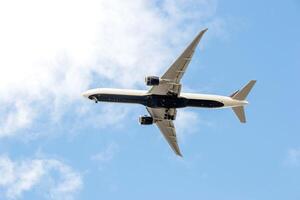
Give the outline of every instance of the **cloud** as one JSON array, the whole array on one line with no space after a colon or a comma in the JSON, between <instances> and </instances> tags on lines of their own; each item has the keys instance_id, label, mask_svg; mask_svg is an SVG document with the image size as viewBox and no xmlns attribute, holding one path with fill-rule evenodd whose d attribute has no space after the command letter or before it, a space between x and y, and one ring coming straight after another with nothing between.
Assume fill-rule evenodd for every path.
<instances>
[{"instance_id":1,"label":"cloud","mask_svg":"<svg viewBox=\"0 0 300 200\"><path fill-rule=\"evenodd\" d=\"M185 110L179 110L177 114L177 119L176 117L175 125L177 129L177 134L180 139L180 140L184 141L185 138L189 135L194 134L199 132L198 126L210 126L213 124L210 122L206 121L200 117L197 113L197 112Z\"/></svg>"},{"instance_id":2,"label":"cloud","mask_svg":"<svg viewBox=\"0 0 300 200\"><path fill-rule=\"evenodd\" d=\"M300 166L300 148L292 148L288 150L288 156L287 154L286 164L290 165L291 166Z\"/></svg>"},{"instance_id":3,"label":"cloud","mask_svg":"<svg viewBox=\"0 0 300 200\"><path fill-rule=\"evenodd\" d=\"M128 115L129 111L128 107L124 107L119 104L119 105L110 104L106 104L101 106L101 110L97 111L97 115L95 116L90 116L87 123L91 126L97 128L105 128L114 126L116 128L122 126L123 125L118 123ZM83 114L87 115L91 113L95 113L89 108L91 107L86 107L86 108Z\"/></svg>"},{"instance_id":4,"label":"cloud","mask_svg":"<svg viewBox=\"0 0 300 200\"><path fill-rule=\"evenodd\" d=\"M5 109L7 109L7 113L6 115L0 122L2 126L0 128L0 136L4 136L8 135L12 132L16 131L17 129L26 127L30 123L30 119L33 118L34 113L30 112L32 111L30 106L25 103L21 101L16 101L13 106L10 106L6 104L3 104L9 107Z\"/></svg>"},{"instance_id":5,"label":"cloud","mask_svg":"<svg viewBox=\"0 0 300 200\"><path fill-rule=\"evenodd\" d=\"M104 150L96 154L91 156L91 160L96 161L102 163L106 163L112 160L115 155L119 150L119 146L115 143L110 143Z\"/></svg>"},{"instance_id":6,"label":"cloud","mask_svg":"<svg viewBox=\"0 0 300 200\"><path fill-rule=\"evenodd\" d=\"M174 48L179 49L204 26L211 27L210 32L220 31L220 26L214 24L222 24L216 14L217 3L213 0L184 1L180 0L149 1L145 0L77 0L29 1L14 0L0 2L0 52L1 56L0 65L1 72L0 77L0 137L6 137L20 134L21 130L32 127L38 119L43 119L48 123L60 121L66 113L70 113L80 109L84 104L80 93L91 87L111 86L128 87L139 87L143 85L143 76L151 74L159 74L174 58L175 53Z\"/></svg>"},{"instance_id":7,"label":"cloud","mask_svg":"<svg viewBox=\"0 0 300 200\"><path fill-rule=\"evenodd\" d=\"M73 199L74 195L79 191L82 186L82 180L81 175L73 170L72 168L58 160L52 159L38 159L40 158L25 160L15 161L11 160L8 156L2 155L0 157L0 185L1 191L0 195L6 196L6 198L11 199L20 199L25 192L32 191L35 189L44 189L40 193L44 199L50 199L69 200ZM45 185L45 188L41 188L40 185Z\"/></svg>"},{"instance_id":8,"label":"cloud","mask_svg":"<svg viewBox=\"0 0 300 200\"><path fill-rule=\"evenodd\" d=\"M199 118L196 112L183 110L179 110L181 111L178 111L176 121L175 120L177 131L178 137L180 137L180 139L184 139L188 134L192 134L196 132L198 129L197 130L197 125L199 121Z\"/></svg>"}]
</instances>

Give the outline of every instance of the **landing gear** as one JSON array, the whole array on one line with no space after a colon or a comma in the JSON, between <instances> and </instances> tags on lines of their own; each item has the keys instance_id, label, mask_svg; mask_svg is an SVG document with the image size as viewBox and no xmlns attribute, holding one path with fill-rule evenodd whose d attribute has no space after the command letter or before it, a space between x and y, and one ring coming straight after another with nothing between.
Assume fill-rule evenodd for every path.
<instances>
[{"instance_id":1,"label":"landing gear","mask_svg":"<svg viewBox=\"0 0 300 200\"><path fill-rule=\"evenodd\" d=\"M175 120L175 116L170 115L166 114L164 115L164 119L169 120Z\"/></svg>"},{"instance_id":2,"label":"landing gear","mask_svg":"<svg viewBox=\"0 0 300 200\"><path fill-rule=\"evenodd\" d=\"M167 94L167 96L177 97L179 95L177 93L170 91L168 91Z\"/></svg>"},{"instance_id":3,"label":"landing gear","mask_svg":"<svg viewBox=\"0 0 300 200\"><path fill-rule=\"evenodd\" d=\"M98 99L94 96L93 98L92 96L92 101L93 99L95 103L98 103Z\"/></svg>"},{"instance_id":4,"label":"landing gear","mask_svg":"<svg viewBox=\"0 0 300 200\"><path fill-rule=\"evenodd\" d=\"M176 109L167 109L165 110L164 119L169 120L175 120L176 116Z\"/></svg>"}]
</instances>

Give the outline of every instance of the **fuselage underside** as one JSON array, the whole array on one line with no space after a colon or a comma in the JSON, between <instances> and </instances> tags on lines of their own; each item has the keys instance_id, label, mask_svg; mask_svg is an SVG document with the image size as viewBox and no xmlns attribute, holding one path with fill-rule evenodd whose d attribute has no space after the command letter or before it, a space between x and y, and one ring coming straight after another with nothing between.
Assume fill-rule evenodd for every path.
<instances>
[{"instance_id":1,"label":"fuselage underside","mask_svg":"<svg viewBox=\"0 0 300 200\"><path fill-rule=\"evenodd\" d=\"M135 95L115 94L96 94L89 96L89 99L94 100L105 102L126 103L142 104L142 105L153 108L174 108L193 107L216 108L223 107L224 105L223 103L215 100L197 99L191 99L183 97L164 95L156 95L150 94L141 96L139 95Z\"/></svg>"}]
</instances>

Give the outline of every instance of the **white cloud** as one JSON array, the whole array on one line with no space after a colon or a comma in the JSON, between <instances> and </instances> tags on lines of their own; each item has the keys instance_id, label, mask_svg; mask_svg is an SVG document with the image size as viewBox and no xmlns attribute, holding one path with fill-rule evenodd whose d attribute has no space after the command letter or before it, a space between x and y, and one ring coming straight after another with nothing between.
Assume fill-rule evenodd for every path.
<instances>
[{"instance_id":1,"label":"white cloud","mask_svg":"<svg viewBox=\"0 0 300 200\"><path fill-rule=\"evenodd\" d=\"M115 127L115 128L118 127L122 126L122 122L121 124L117 123L119 122L127 116L129 112L128 107L124 107L119 105L107 104L108 105L103 105L102 104L101 109L96 116L93 116L88 120L90 124L97 128ZM86 112L90 112L89 108Z\"/></svg>"},{"instance_id":2,"label":"white cloud","mask_svg":"<svg viewBox=\"0 0 300 200\"><path fill-rule=\"evenodd\" d=\"M36 159L16 161L11 160L8 156L2 155L0 157L0 185L1 191L0 195L2 195L9 199L18 199L22 198L23 194L28 191L31 191L40 187L40 185L46 184L45 191L41 192L42 198L49 199L69 200L73 198L77 191L81 188L82 184L82 180L80 174L76 172L70 167L60 161L53 159ZM59 176L54 176L56 172Z\"/></svg>"},{"instance_id":3,"label":"white cloud","mask_svg":"<svg viewBox=\"0 0 300 200\"><path fill-rule=\"evenodd\" d=\"M212 0L185 1L181 0L154 2L143 0L71 0L60 0L44 1L30 0L26 1L18 0L0 1L0 78L1 82L0 87L0 137L16 135L18 131L32 126L35 119L48 118L52 121L60 120L64 113L73 106L78 107L82 106L80 93L92 85L103 86L117 85L123 87L132 87L142 85L143 77L148 74L156 74L174 59L174 51L172 47L181 47L204 26L212 27L210 33L215 32L216 20L223 21L216 17L216 1Z\"/></svg>"},{"instance_id":4,"label":"white cloud","mask_svg":"<svg viewBox=\"0 0 300 200\"><path fill-rule=\"evenodd\" d=\"M102 163L106 163L112 160L115 155L119 150L119 146L115 143L110 143L104 150L92 156L91 155L91 160L92 160Z\"/></svg>"},{"instance_id":5,"label":"white cloud","mask_svg":"<svg viewBox=\"0 0 300 200\"><path fill-rule=\"evenodd\" d=\"M177 117L175 123L176 123L177 133L181 140L182 139L189 134L193 134L194 133L198 130L197 127L197 123L199 122L199 118L197 114L195 112L183 110L181 110L177 113Z\"/></svg>"},{"instance_id":6,"label":"white cloud","mask_svg":"<svg viewBox=\"0 0 300 200\"><path fill-rule=\"evenodd\" d=\"M198 127L201 126L210 126L213 124L210 122L206 121L202 118L195 112L193 111L183 110L179 110L177 114L177 117L175 123L177 130L178 137L183 141L187 136L192 134L197 133L200 131Z\"/></svg>"},{"instance_id":7,"label":"white cloud","mask_svg":"<svg viewBox=\"0 0 300 200\"><path fill-rule=\"evenodd\" d=\"M293 148L295 149L290 149L288 150L288 154L287 158L286 163L287 164L291 166L300 166L300 148Z\"/></svg>"},{"instance_id":8,"label":"white cloud","mask_svg":"<svg viewBox=\"0 0 300 200\"><path fill-rule=\"evenodd\" d=\"M10 107L6 109L10 109L10 110L2 120L2 122L0 119L0 124L2 124L2 126L0 128L0 136L5 136L15 131L19 128L23 128L27 126L30 122L30 119L33 118L34 113L31 112L31 107L25 103L26 102L16 100L13 104L12 102L13 105L9 106ZM3 104L6 105L7 107L7 104Z\"/></svg>"}]
</instances>

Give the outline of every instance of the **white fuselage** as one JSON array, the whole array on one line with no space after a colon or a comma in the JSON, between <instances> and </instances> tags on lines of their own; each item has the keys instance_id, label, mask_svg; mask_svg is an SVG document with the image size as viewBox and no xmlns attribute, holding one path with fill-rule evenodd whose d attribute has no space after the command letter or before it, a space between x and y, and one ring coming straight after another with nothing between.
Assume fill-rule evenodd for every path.
<instances>
[{"instance_id":1,"label":"white fuselage","mask_svg":"<svg viewBox=\"0 0 300 200\"><path fill-rule=\"evenodd\" d=\"M204 94L188 93L180 93L180 95L175 97L171 97L166 95L155 95L151 94L144 90L119 89L105 88L97 88L86 91L82 95L85 97L95 101L113 102L120 103L131 103L142 104L149 107L154 107L159 108L161 107L178 108L190 106L193 107L216 108L234 107L247 105L249 103L245 100L237 100L230 97L217 95Z\"/></svg>"}]
</instances>

